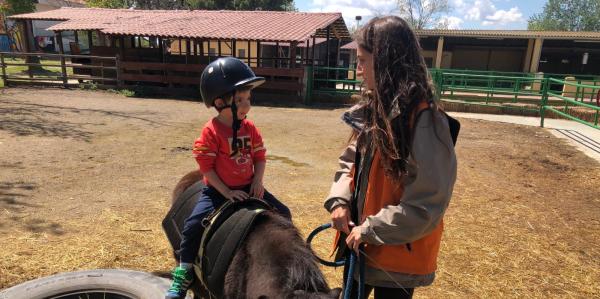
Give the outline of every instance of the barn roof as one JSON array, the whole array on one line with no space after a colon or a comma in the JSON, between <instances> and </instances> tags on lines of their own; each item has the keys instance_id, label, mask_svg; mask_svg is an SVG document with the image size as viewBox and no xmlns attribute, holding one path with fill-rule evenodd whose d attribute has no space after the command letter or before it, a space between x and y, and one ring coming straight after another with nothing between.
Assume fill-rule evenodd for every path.
<instances>
[{"instance_id":1,"label":"barn roof","mask_svg":"<svg viewBox=\"0 0 600 299\"><path fill-rule=\"evenodd\" d=\"M331 27L330 36L347 39L351 37L340 13L277 12L273 11L224 11L188 10L142 10L87 8L62 8L55 10L10 16L16 20L47 20L64 21L48 28L55 31L86 30L99 30L108 35L150 36L184 38L229 39L299 42L304 41L315 35L319 37L326 37L326 28Z\"/></svg>"}]
</instances>

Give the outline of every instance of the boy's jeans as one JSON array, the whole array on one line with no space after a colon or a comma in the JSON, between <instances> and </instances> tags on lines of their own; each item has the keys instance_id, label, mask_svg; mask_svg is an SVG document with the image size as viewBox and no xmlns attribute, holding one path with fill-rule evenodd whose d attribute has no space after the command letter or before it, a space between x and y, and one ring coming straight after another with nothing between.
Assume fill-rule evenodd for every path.
<instances>
[{"instance_id":1,"label":"boy's jeans","mask_svg":"<svg viewBox=\"0 0 600 299\"><path fill-rule=\"evenodd\" d=\"M182 240L180 248L180 262L187 263L193 263L197 255L199 249L204 228L201 223L203 219L227 200L223 195L211 186L207 186L200 194L195 207L190 216L186 219L182 233ZM263 199L269 203L283 216L291 219L291 214L289 209L265 189ZM241 190L249 193L250 184Z\"/></svg>"}]
</instances>

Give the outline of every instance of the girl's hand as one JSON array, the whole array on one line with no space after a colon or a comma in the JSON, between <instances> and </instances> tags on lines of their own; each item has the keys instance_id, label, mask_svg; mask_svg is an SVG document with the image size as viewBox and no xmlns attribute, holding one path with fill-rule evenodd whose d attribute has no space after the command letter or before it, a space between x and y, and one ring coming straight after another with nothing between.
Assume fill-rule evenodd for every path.
<instances>
[{"instance_id":1,"label":"girl's hand","mask_svg":"<svg viewBox=\"0 0 600 299\"><path fill-rule=\"evenodd\" d=\"M335 208L331 213L332 224L333 228L344 233L349 234L350 232L350 226L355 225L351 222L350 215L350 211L347 205L340 205Z\"/></svg>"},{"instance_id":2,"label":"girl's hand","mask_svg":"<svg viewBox=\"0 0 600 299\"><path fill-rule=\"evenodd\" d=\"M363 242L361 235L361 228L359 227L354 227L346 239L346 244L347 242L348 247L355 251L358 254L359 245Z\"/></svg>"},{"instance_id":3,"label":"girl's hand","mask_svg":"<svg viewBox=\"0 0 600 299\"><path fill-rule=\"evenodd\" d=\"M252 182L250 189L250 196L252 196L259 199L262 199L264 195L264 187L262 183L262 181L255 179Z\"/></svg>"},{"instance_id":4,"label":"girl's hand","mask_svg":"<svg viewBox=\"0 0 600 299\"><path fill-rule=\"evenodd\" d=\"M225 196L227 199L237 201L243 201L249 197L249 196L246 192L239 190L229 190Z\"/></svg>"}]
</instances>

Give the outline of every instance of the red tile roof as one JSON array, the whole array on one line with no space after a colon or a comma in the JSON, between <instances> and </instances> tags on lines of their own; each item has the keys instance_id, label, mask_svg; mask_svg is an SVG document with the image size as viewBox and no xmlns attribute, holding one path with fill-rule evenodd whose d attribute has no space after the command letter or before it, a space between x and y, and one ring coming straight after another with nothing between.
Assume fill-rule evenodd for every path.
<instances>
[{"instance_id":1,"label":"red tile roof","mask_svg":"<svg viewBox=\"0 0 600 299\"><path fill-rule=\"evenodd\" d=\"M341 49L345 49L356 50L358 47L358 45L356 41L352 41L352 42L346 44L341 47Z\"/></svg>"},{"instance_id":2,"label":"red tile roof","mask_svg":"<svg viewBox=\"0 0 600 299\"><path fill-rule=\"evenodd\" d=\"M340 38L349 38L349 34L342 17L341 13L319 13L252 11L154 10L105 9L93 8L62 8L56 10L11 16L12 19L45 20L61 20L65 21L53 26L49 30L61 31L66 30L99 30L105 34L120 35L173 37L184 38L235 39L273 41L305 41L313 35L322 36L325 28L331 25L335 28L331 33L337 33Z\"/></svg>"}]
</instances>

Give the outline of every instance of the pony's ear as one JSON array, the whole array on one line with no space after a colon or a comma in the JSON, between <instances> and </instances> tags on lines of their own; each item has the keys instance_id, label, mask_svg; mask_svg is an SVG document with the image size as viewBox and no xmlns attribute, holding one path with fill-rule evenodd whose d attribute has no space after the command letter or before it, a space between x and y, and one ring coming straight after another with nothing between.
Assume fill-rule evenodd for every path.
<instances>
[{"instance_id":1,"label":"pony's ear","mask_svg":"<svg viewBox=\"0 0 600 299\"><path fill-rule=\"evenodd\" d=\"M342 288L335 288L330 290L329 294L331 297L329 298L336 299L340 298L342 292Z\"/></svg>"}]
</instances>

